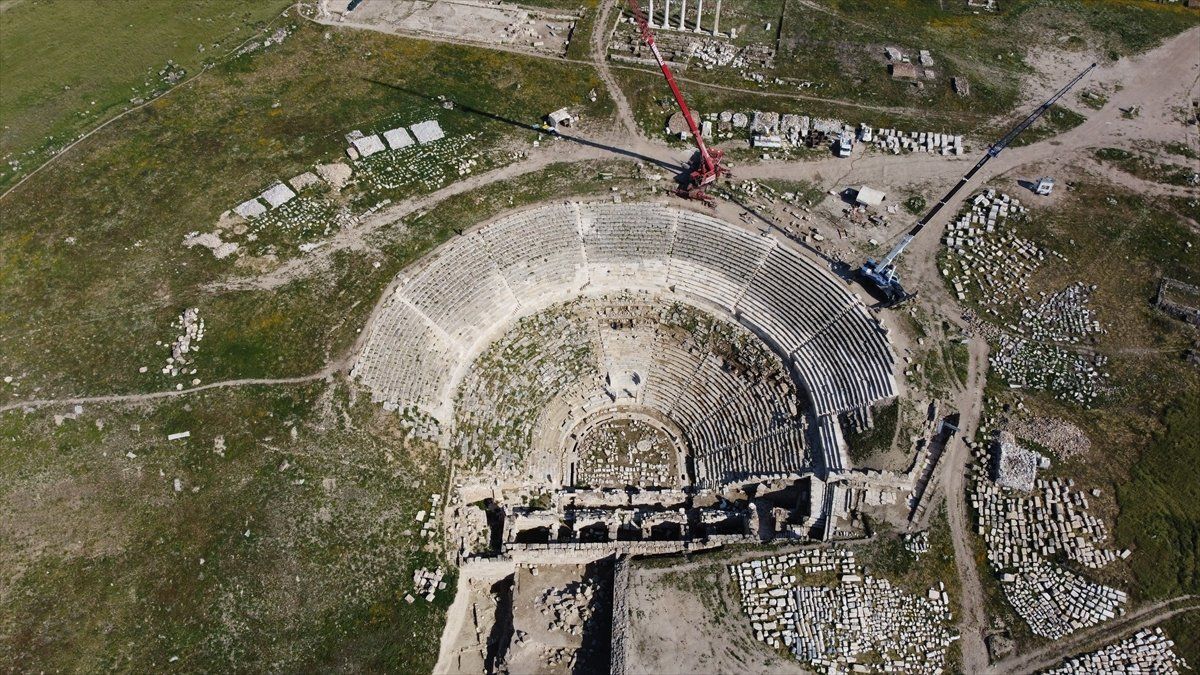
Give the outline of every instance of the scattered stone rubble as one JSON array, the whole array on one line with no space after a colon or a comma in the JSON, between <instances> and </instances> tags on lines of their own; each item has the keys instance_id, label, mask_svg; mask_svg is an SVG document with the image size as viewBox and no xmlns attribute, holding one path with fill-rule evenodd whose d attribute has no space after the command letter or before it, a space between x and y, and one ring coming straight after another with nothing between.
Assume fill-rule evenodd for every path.
<instances>
[{"instance_id":1,"label":"scattered stone rubble","mask_svg":"<svg viewBox=\"0 0 1200 675\"><path fill-rule=\"evenodd\" d=\"M703 116L702 135L712 138L727 139L741 133L749 133L752 146L762 148L807 147L823 147L845 136L852 142L858 140L890 153L925 152L944 155L962 155L966 150L962 135L919 131L904 131L890 128L876 130L863 123L857 127L838 119L764 111L753 111L749 115L729 110Z\"/></svg>"},{"instance_id":2,"label":"scattered stone rubble","mask_svg":"<svg viewBox=\"0 0 1200 675\"><path fill-rule=\"evenodd\" d=\"M580 460L577 480L581 485L611 487L621 487L629 485L648 486L662 486L674 484L671 458L675 451L669 440L649 424L635 419L621 425L605 425L593 430L583 437L579 446Z\"/></svg>"},{"instance_id":3,"label":"scattered stone rubble","mask_svg":"<svg viewBox=\"0 0 1200 675\"><path fill-rule=\"evenodd\" d=\"M1035 307L1022 308L1022 327L1026 328L1032 339L1069 342L1095 334L1107 333L1095 317L1095 312L1089 308L1090 294L1097 288L1077 282L1058 292L1048 295L1041 293L1042 301Z\"/></svg>"},{"instance_id":4,"label":"scattered stone rubble","mask_svg":"<svg viewBox=\"0 0 1200 675\"><path fill-rule=\"evenodd\" d=\"M422 523L420 534L421 538L435 539L437 535L438 520L441 512L440 507L442 500L442 495L438 493L433 493L430 499L430 507L428 511L424 510L419 511L415 517L416 521Z\"/></svg>"},{"instance_id":5,"label":"scattered stone rubble","mask_svg":"<svg viewBox=\"0 0 1200 675\"><path fill-rule=\"evenodd\" d=\"M887 580L865 575L855 562L853 552L846 550L809 550L730 565L730 571L740 588L743 608L749 616L757 639L775 648L786 648L802 661L818 669L839 672L862 667L869 658L884 672L942 673L948 646L959 637L951 632L949 600L943 585L930 589L925 597L916 596L893 586ZM799 585L805 575L838 574L839 582L834 585Z\"/></svg>"},{"instance_id":6,"label":"scattered stone rubble","mask_svg":"<svg viewBox=\"0 0 1200 675\"><path fill-rule=\"evenodd\" d=\"M431 602L435 599L437 591L446 589L446 583L443 581L445 574L444 570L440 567L435 570L429 570L422 568L416 570L413 577L414 589L417 595L425 598L425 600ZM411 603L414 600L410 594L405 600Z\"/></svg>"},{"instance_id":7,"label":"scattered stone rubble","mask_svg":"<svg viewBox=\"0 0 1200 675\"><path fill-rule=\"evenodd\" d=\"M1058 639L1081 629L1098 624L1124 614L1127 597L1125 592L1091 582L1048 561L1024 562L1002 585L1007 599L1035 634L1052 639Z\"/></svg>"},{"instance_id":8,"label":"scattered stone rubble","mask_svg":"<svg viewBox=\"0 0 1200 675\"><path fill-rule=\"evenodd\" d=\"M1191 670L1185 659L1174 652L1175 643L1165 635L1161 628L1142 630L1128 638L1091 653L1066 659L1060 667L1044 671L1043 675L1081 675L1093 673L1153 673L1161 675L1169 675L1179 673L1184 670Z\"/></svg>"},{"instance_id":9,"label":"scattered stone rubble","mask_svg":"<svg viewBox=\"0 0 1200 675\"><path fill-rule=\"evenodd\" d=\"M1088 305L1092 288L1076 283L1056 293L1031 297L1030 279L1050 257L1066 261L1067 257L1014 234L1008 220L1025 216L1026 210L1017 199L990 189L975 196L969 210L948 226L944 240L948 254L942 264L941 274L948 279L959 301L973 301L999 325L985 324L981 330L995 348L989 358L992 366L1015 388L1048 389L1060 399L1087 405L1092 404L1105 386L1107 358L1076 348L1079 342L1105 331ZM1018 312L1019 320L1006 321L1000 310L1008 307Z\"/></svg>"},{"instance_id":10,"label":"scattered stone rubble","mask_svg":"<svg viewBox=\"0 0 1200 675\"><path fill-rule=\"evenodd\" d=\"M942 269L943 276L948 277L960 301L971 299L985 305L1005 306L1015 304L1020 295L1029 292L1029 279L1041 266L1048 253L1032 241L1017 237L1008 226L1010 218L1022 219L1028 211L1019 201L989 188L975 196L968 211L947 226L944 241L949 253ZM988 313L999 316L993 308Z\"/></svg>"},{"instance_id":11,"label":"scattered stone rubble","mask_svg":"<svg viewBox=\"0 0 1200 675\"><path fill-rule=\"evenodd\" d=\"M930 547L929 538L929 532L926 530L916 532L903 534L902 541L905 549L910 552L918 555L928 552Z\"/></svg>"},{"instance_id":12,"label":"scattered stone rubble","mask_svg":"<svg viewBox=\"0 0 1200 675\"><path fill-rule=\"evenodd\" d=\"M961 156L965 151L962 135L928 132L903 131L889 128L872 131L863 124L860 130L860 136L864 142L868 141L882 150L896 155L908 152L924 152L933 154Z\"/></svg>"},{"instance_id":13,"label":"scattered stone rubble","mask_svg":"<svg viewBox=\"0 0 1200 675\"><path fill-rule=\"evenodd\" d=\"M1090 439L1078 426L1068 421L1053 417L1037 417L1015 416L1004 421L1001 426L1019 439L1029 439L1052 452L1058 460L1064 461L1086 453L1091 447Z\"/></svg>"},{"instance_id":14,"label":"scattered stone rubble","mask_svg":"<svg viewBox=\"0 0 1200 675\"><path fill-rule=\"evenodd\" d=\"M1012 606L1036 634L1054 639L1123 614L1127 598L1122 591L1089 581L1051 561L1064 559L1092 569L1102 568L1118 558L1128 558L1129 549L1118 552L1096 546L1108 536L1104 523L1088 513L1088 497L1073 490L1074 480L1035 479L1030 494L998 485L987 476L988 452L978 445L975 449L977 463L972 466L973 493L970 500L977 516L978 532L984 537L989 563L999 577L1005 594ZM991 451L998 452L1003 444L995 444Z\"/></svg>"},{"instance_id":15,"label":"scattered stone rubble","mask_svg":"<svg viewBox=\"0 0 1200 675\"><path fill-rule=\"evenodd\" d=\"M581 582L573 582L564 587L558 588L552 587L545 590L537 601L537 608L542 615L548 619L547 630L567 633L574 636L581 635L585 625L592 617L595 611L593 600L598 585L591 579L586 579Z\"/></svg>"},{"instance_id":16,"label":"scattered stone rubble","mask_svg":"<svg viewBox=\"0 0 1200 675\"><path fill-rule=\"evenodd\" d=\"M186 246L200 245L210 249L217 258L223 259L242 250L265 256L277 255L279 246L295 246L299 252L306 253L319 247L323 239L342 229L355 225L381 207L391 203L386 199L362 213L354 213L337 194L353 181L368 193L418 185L425 189L436 189L446 184L453 175L464 176L475 170L484 155L471 152L476 136L470 135L448 139L436 119L413 124L408 131L402 125L379 134L365 135L358 129L347 134L347 153L353 165L340 162L317 165L314 171L305 171L286 181L275 181L258 195L242 202L223 215L216 232L206 233L192 232L183 239ZM240 244L222 238L241 237Z\"/></svg>"},{"instance_id":17,"label":"scattered stone rubble","mask_svg":"<svg viewBox=\"0 0 1200 675\"><path fill-rule=\"evenodd\" d=\"M203 339L205 329L204 320L200 318L198 308L193 307L185 310L176 321L171 324L172 329L179 331L170 346L171 353L160 372L173 377L183 374L193 374L197 372L195 368L187 369L192 362L192 356L199 351L199 342ZM160 340L156 345L163 346Z\"/></svg>"}]
</instances>

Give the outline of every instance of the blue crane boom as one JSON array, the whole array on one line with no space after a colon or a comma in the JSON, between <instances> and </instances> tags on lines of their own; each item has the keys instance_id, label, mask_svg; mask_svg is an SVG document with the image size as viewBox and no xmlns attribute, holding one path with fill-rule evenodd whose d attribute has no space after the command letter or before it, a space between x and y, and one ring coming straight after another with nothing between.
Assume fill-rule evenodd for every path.
<instances>
[{"instance_id":1,"label":"blue crane boom","mask_svg":"<svg viewBox=\"0 0 1200 675\"><path fill-rule=\"evenodd\" d=\"M903 289L895 267L895 261L920 232L965 185L970 182L982 167L991 159L996 156L1088 74L1097 64L1093 63L1081 72L1051 97L1011 129L1003 138L991 145L983 156L901 239L887 255L878 261L870 258L858 269L858 276L863 282L881 295L887 305L893 305L912 297Z\"/></svg>"}]
</instances>

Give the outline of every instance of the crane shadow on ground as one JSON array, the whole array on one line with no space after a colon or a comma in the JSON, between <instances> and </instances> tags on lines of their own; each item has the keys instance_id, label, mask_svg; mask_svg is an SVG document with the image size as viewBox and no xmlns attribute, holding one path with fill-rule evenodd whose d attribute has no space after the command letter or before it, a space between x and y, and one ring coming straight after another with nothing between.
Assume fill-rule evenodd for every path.
<instances>
[{"instance_id":1,"label":"crane shadow on ground","mask_svg":"<svg viewBox=\"0 0 1200 675\"><path fill-rule=\"evenodd\" d=\"M539 123L524 122L493 112L477 108L455 101L450 101L453 105L452 110L481 117L520 129L550 136L587 147L603 150L618 156L654 165L662 169L676 174L676 180L685 184L690 173L690 168L677 162L672 162L616 146L595 141L576 135L554 131ZM449 99L441 98L399 85L364 77L366 82L384 87L437 104L444 104Z\"/></svg>"},{"instance_id":2,"label":"crane shadow on ground","mask_svg":"<svg viewBox=\"0 0 1200 675\"><path fill-rule=\"evenodd\" d=\"M826 262L832 272L845 281L854 281L854 271L847 263L829 256L811 245L787 229L783 227L767 214L740 199L728 190L721 190L719 196L729 202L736 205L748 214L765 224L772 230L782 235L795 245Z\"/></svg>"}]
</instances>

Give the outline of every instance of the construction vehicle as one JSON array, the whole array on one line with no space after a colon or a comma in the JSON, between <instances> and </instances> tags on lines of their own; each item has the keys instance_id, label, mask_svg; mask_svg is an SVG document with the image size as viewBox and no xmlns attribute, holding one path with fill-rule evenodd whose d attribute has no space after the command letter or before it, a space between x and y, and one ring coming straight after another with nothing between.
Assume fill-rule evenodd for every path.
<instances>
[{"instance_id":1,"label":"construction vehicle","mask_svg":"<svg viewBox=\"0 0 1200 675\"><path fill-rule=\"evenodd\" d=\"M857 271L857 275L867 288L881 297L883 306L894 306L914 297L903 288L895 266L897 259L920 232L932 219L978 172L984 165L1003 150L1088 74L1097 64L1093 63L1076 76L1049 99L1010 130L1002 139L990 146L984 155L916 224L887 255L877 261L869 257Z\"/></svg>"},{"instance_id":2,"label":"construction vehicle","mask_svg":"<svg viewBox=\"0 0 1200 675\"><path fill-rule=\"evenodd\" d=\"M843 130L839 135L835 145L835 153L838 158L849 158L853 152L854 135L852 131L848 130Z\"/></svg>"},{"instance_id":3,"label":"construction vehicle","mask_svg":"<svg viewBox=\"0 0 1200 675\"><path fill-rule=\"evenodd\" d=\"M658 64L688 125L691 136L698 150L697 155L691 165L688 183L675 192L680 196L701 201L711 206L715 205L715 199L706 191L720 176L729 174L728 168L722 165L723 150L708 148L694 118L670 69L657 47L653 33L645 16L636 0L628 0L628 5L638 26L643 40L649 48Z\"/></svg>"}]
</instances>

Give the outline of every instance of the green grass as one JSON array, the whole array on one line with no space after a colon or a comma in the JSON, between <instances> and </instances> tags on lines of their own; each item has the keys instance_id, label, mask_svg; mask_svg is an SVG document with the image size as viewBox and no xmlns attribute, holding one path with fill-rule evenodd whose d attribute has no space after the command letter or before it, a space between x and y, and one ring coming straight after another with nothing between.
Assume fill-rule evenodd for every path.
<instances>
[{"instance_id":1,"label":"green grass","mask_svg":"<svg viewBox=\"0 0 1200 675\"><path fill-rule=\"evenodd\" d=\"M1095 151L1094 156L1102 162L1111 164L1123 171L1144 180L1179 186L1192 186L1192 178L1197 172L1196 168L1158 161L1144 155L1117 148L1105 147ZM1181 150L1175 153L1188 157L1183 153L1189 149L1181 144L1166 147Z\"/></svg>"},{"instance_id":2,"label":"green grass","mask_svg":"<svg viewBox=\"0 0 1200 675\"><path fill-rule=\"evenodd\" d=\"M1116 534L1120 540L1130 543L1136 552L1132 562L1141 595L1146 598L1165 598L1185 594L1200 594L1200 485L1192 471L1181 468L1200 465L1200 390L1182 391L1180 398L1166 409L1163 415L1163 427L1157 431L1131 471L1131 480L1118 486L1118 498L1121 508Z\"/></svg>"},{"instance_id":3,"label":"green grass","mask_svg":"<svg viewBox=\"0 0 1200 675\"><path fill-rule=\"evenodd\" d=\"M405 603L415 567L448 567L440 552L417 535L416 511L429 508L430 494L443 492L448 476L435 448L406 441L396 419L362 397L352 404L344 383L300 387L207 392L142 407L88 406L81 418L54 425L50 411L28 415L12 412L0 416L0 515L0 562L6 578L0 610L0 664L6 670L303 670L429 671L435 660L442 616L453 595L453 577L434 603ZM191 430L187 440L166 442L168 432ZM224 438L223 456L214 449L217 435Z\"/></svg>"},{"instance_id":4,"label":"green grass","mask_svg":"<svg viewBox=\"0 0 1200 675\"><path fill-rule=\"evenodd\" d=\"M1163 150L1169 154L1178 155L1187 159L1195 160L1200 159L1200 154L1185 144L1180 142L1172 142L1163 145Z\"/></svg>"},{"instance_id":5,"label":"green grass","mask_svg":"<svg viewBox=\"0 0 1200 675\"><path fill-rule=\"evenodd\" d=\"M1200 610L1193 610L1187 613L1176 616L1162 623L1160 627L1164 630L1168 637L1176 642L1176 653L1183 657L1194 668L1194 664L1200 661Z\"/></svg>"},{"instance_id":6,"label":"green grass","mask_svg":"<svg viewBox=\"0 0 1200 675\"><path fill-rule=\"evenodd\" d=\"M929 589L937 586L939 582L944 583L951 601L949 606L957 607L960 588L955 562L954 553L944 505L930 522L929 533L929 551L918 555L910 552L905 548L900 534L885 526L880 527L875 541L859 550L859 561L870 574L883 577L911 593L924 597Z\"/></svg>"},{"instance_id":7,"label":"green grass","mask_svg":"<svg viewBox=\"0 0 1200 675\"><path fill-rule=\"evenodd\" d=\"M129 99L144 98L170 87L158 73L170 60L184 68L189 76L246 40L288 6L283 0L264 0L249 3L238 0L180 0L167 6L153 0L127 0L119 3L87 0L20 0L0 10L0 61L4 84L0 88L0 160L0 190L42 162L52 148L60 147L83 131L133 105ZM21 169L14 171L7 163L12 158L20 159Z\"/></svg>"},{"instance_id":8,"label":"green grass","mask_svg":"<svg viewBox=\"0 0 1200 675\"><path fill-rule=\"evenodd\" d=\"M0 393L3 399L155 389L174 385L155 373L165 355L154 341L170 338L167 326L185 306L199 306L209 328L197 362L200 379L311 372L350 343L377 294L402 266L450 235L452 229L427 230L418 223L411 232L381 242L377 254L335 254L328 269L273 291L222 291L211 285L223 278L251 273L198 248L186 249L180 244L187 233L212 229L221 213L271 183L342 155L344 133L352 129L375 130L400 116L410 122L435 116L449 135L477 134L476 146L503 163L512 155L497 148L531 144L537 134L464 110L468 107L535 124L544 110L579 103L593 119L603 119L611 109L607 98L588 104L588 91L602 88L589 67L469 48L303 24L283 45L229 62L175 93L109 126L4 199L4 226L0 239L0 371L22 381ZM421 191L418 185L391 190L360 188L349 197L372 203L384 198L401 199ZM446 96L461 104L451 112L426 97ZM147 376L136 373L143 364L152 370Z\"/></svg>"},{"instance_id":9,"label":"green grass","mask_svg":"<svg viewBox=\"0 0 1200 675\"><path fill-rule=\"evenodd\" d=\"M860 463L880 454L888 451L892 444L899 419L899 411L900 407L899 398L876 406L873 411L873 428L844 433L851 460L856 463Z\"/></svg>"},{"instance_id":10,"label":"green grass","mask_svg":"<svg viewBox=\"0 0 1200 675\"><path fill-rule=\"evenodd\" d=\"M926 202L925 198L919 195L914 195L905 200L903 205L906 211L913 215L919 215L923 213L926 207Z\"/></svg>"}]
</instances>

